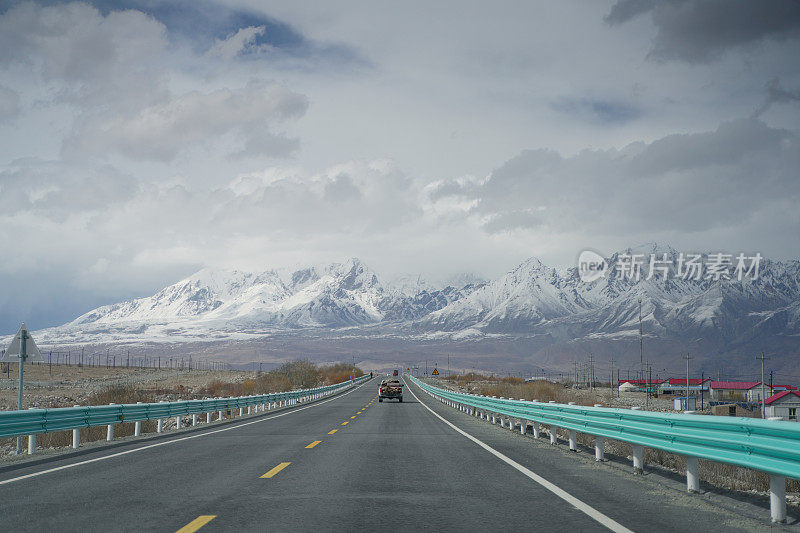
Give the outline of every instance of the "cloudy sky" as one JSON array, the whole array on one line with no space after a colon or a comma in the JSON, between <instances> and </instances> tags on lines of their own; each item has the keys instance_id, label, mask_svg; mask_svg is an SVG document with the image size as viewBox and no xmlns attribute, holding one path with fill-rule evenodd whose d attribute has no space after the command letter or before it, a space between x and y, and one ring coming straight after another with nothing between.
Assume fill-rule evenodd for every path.
<instances>
[{"instance_id":1,"label":"cloudy sky","mask_svg":"<svg viewBox=\"0 0 800 533\"><path fill-rule=\"evenodd\" d=\"M35 329L64 322L98 305L149 294L203 267L251 270L359 257L382 274L421 273L434 278L465 271L495 277L531 255L553 265L570 266L585 247L607 252L649 241L665 242L680 250L755 251L776 259L800 258L800 2L788 0L493 2L307 2L104 0L77 3L0 1L0 333L10 332L24 319Z\"/></svg>"}]
</instances>

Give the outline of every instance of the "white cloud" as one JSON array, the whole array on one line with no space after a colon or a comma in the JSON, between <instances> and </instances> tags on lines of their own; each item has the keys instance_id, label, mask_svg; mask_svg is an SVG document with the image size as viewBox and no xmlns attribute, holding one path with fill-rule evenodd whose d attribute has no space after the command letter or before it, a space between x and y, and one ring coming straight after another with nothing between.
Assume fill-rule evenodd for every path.
<instances>
[{"instance_id":1,"label":"white cloud","mask_svg":"<svg viewBox=\"0 0 800 533\"><path fill-rule=\"evenodd\" d=\"M136 10L114 11L105 16L88 4L74 3L44 7L26 2L12 7L0 17L0 66L22 65L40 73L44 81L57 83L56 97L62 100L91 105L112 105L118 108L134 103L150 102L162 96L165 89L163 75L159 68L169 48L164 25Z\"/></svg>"},{"instance_id":2,"label":"white cloud","mask_svg":"<svg viewBox=\"0 0 800 533\"><path fill-rule=\"evenodd\" d=\"M273 48L267 44L255 45L257 37L264 34L266 30L266 26L252 26L239 29L236 33L224 39L217 39L214 44L207 53L207 57L223 60L231 60L241 53L256 53L269 51Z\"/></svg>"},{"instance_id":3,"label":"white cloud","mask_svg":"<svg viewBox=\"0 0 800 533\"><path fill-rule=\"evenodd\" d=\"M162 18L122 7L98 10L85 3L16 3L0 14L0 228L0 250L14 250L0 264L0 324L26 305L25 285L34 285L40 315L68 319L91 305L149 292L201 266L257 268L358 256L386 273L422 271L441 276L466 269L494 276L533 254L552 264L569 264L583 246L611 250L649 240L665 240L678 247L759 249L770 256L798 257L798 125L796 38L756 37L745 43L722 43L725 53L700 69L684 61L647 61L648 49L665 26L649 16L611 26L604 22L608 3L494 6L486 3L441 2L418 5L390 2L320 4L314 10L289 2L271 5L237 0L204 5L191 13L200 19ZM756 113L759 120L733 120Z\"/></svg>"},{"instance_id":4,"label":"white cloud","mask_svg":"<svg viewBox=\"0 0 800 533\"><path fill-rule=\"evenodd\" d=\"M183 150L200 145L207 145L231 133L244 140L245 152L251 155L284 156L297 148L297 141L272 132L274 125L302 116L308 106L306 98L279 85L260 81L252 81L240 89L221 89L207 93L194 91L155 105L145 107L129 114L107 113L87 114L79 121L75 130L64 142L64 154L87 156L99 156L112 151L133 158L170 161Z\"/></svg>"}]
</instances>

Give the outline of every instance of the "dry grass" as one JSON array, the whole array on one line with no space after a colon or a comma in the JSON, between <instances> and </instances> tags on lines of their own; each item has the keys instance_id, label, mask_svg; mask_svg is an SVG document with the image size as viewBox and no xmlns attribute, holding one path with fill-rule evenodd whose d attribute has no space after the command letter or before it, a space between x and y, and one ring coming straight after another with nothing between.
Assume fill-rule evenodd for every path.
<instances>
[{"instance_id":1,"label":"dry grass","mask_svg":"<svg viewBox=\"0 0 800 533\"><path fill-rule=\"evenodd\" d=\"M537 400L541 402L555 401L561 403L567 403L573 399L571 391L560 385L544 381L525 382L519 378L502 378L495 382L476 383L479 394L483 395L528 400ZM590 406L601 402L600 394L596 394L582 400L579 404Z\"/></svg>"}]
</instances>

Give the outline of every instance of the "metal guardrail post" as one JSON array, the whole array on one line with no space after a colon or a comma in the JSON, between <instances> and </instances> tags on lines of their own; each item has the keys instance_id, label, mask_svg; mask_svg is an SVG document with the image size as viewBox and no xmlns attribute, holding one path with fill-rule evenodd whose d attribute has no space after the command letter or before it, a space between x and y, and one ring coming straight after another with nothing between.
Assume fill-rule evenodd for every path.
<instances>
[{"instance_id":1,"label":"metal guardrail post","mask_svg":"<svg viewBox=\"0 0 800 533\"><path fill-rule=\"evenodd\" d=\"M134 429L134 436L140 436L141 434L142 425L142 421L140 420L135 422ZM137 402L137 405L142 404L142 402Z\"/></svg>"},{"instance_id":2,"label":"metal guardrail post","mask_svg":"<svg viewBox=\"0 0 800 533\"><path fill-rule=\"evenodd\" d=\"M550 443L553 445L557 445L557 432L558 428L555 426L551 424L550 429Z\"/></svg>"},{"instance_id":3,"label":"metal guardrail post","mask_svg":"<svg viewBox=\"0 0 800 533\"><path fill-rule=\"evenodd\" d=\"M198 416L195 412L195 414L192 414L192 426L197 426L198 420Z\"/></svg>"},{"instance_id":4,"label":"metal guardrail post","mask_svg":"<svg viewBox=\"0 0 800 533\"><path fill-rule=\"evenodd\" d=\"M157 421L157 433L162 433L163 431L163 420L164 419L160 418ZM163 400L158 403L165 403Z\"/></svg>"},{"instance_id":5,"label":"metal guardrail post","mask_svg":"<svg viewBox=\"0 0 800 533\"><path fill-rule=\"evenodd\" d=\"M770 499L771 521L777 523L782 523L786 521L787 514L786 503L786 479L784 476L770 475Z\"/></svg>"},{"instance_id":6,"label":"metal guardrail post","mask_svg":"<svg viewBox=\"0 0 800 533\"><path fill-rule=\"evenodd\" d=\"M632 444L632 456L633 462L634 474L642 475L644 470L644 449L642 445Z\"/></svg>"},{"instance_id":7,"label":"metal guardrail post","mask_svg":"<svg viewBox=\"0 0 800 533\"><path fill-rule=\"evenodd\" d=\"M604 461L604 438L599 436L595 436L595 460L599 462Z\"/></svg>"},{"instance_id":8,"label":"metal guardrail post","mask_svg":"<svg viewBox=\"0 0 800 533\"><path fill-rule=\"evenodd\" d=\"M75 449L79 448L80 444L80 429L75 427L72 431L72 448ZM74 407L81 407L78 405L74 405Z\"/></svg>"},{"instance_id":9,"label":"metal guardrail post","mask_svg":"<svg viewBox=\"0 0 800 533\"><path fill-rule=\"evenodd\" d=\"M691 493L699 492L700 489L699 484L699 466L697 457L690 456L686 456L686 469L687 491Z\"/></svg>"},{"instance_id":10,"label":"metal guardrail post","mask_svg":"<svg viewBox=\"0 0 800 533\"><path fill-rule=\"evenodd\" d=\"M35 454L36 448L36 434L29 434L28 437L28 446L27 451L28 455L32 455ZM36 409L32 407L28 410L34 409Z\"/></svg>"},{"instance_id":11,"label":"metal guardrail post","mask_svg":"<svg viewBox=\"0 0 800 533\"><path fill-rule=\"evenodd\" d=\"M106 440L109 441L113 441L114 437L114 424L108 424L107 427L107 433ZM112 403L109 403L110 406L116 404Z\"/></svg>"}]
</instances>

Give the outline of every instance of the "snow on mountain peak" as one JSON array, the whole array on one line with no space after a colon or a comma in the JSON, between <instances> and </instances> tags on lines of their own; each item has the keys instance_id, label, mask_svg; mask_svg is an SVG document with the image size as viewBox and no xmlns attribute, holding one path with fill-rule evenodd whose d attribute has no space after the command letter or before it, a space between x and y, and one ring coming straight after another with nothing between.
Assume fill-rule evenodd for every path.
<instances>
[{"instance_id":1,"label":"snow on mountain peak","mask_svg":"<svg viewBox=\"0 0 800 533\"><path fill-rule=\"evenodd\" d=\"M258 273L203 269L151 296L100 307L61 327L47 330L49 339L99 337L120 339L126 335L148 339L192 330L198 340L210 337L262 334L268 331L298 328L338 328L382 324L388 327L401 324L423 334L450 334L455 338L466 330L473 334L538 335L575 339L626 338L638 331L639 299L646 331L667 338L715 339L725 343L745 343L761 334L766 338L793 339L800 335L800 261L763 261L758 279L733 280L681 279L670 269L669 276L647 277L647 265L638 279L623 279L611 273L622 255L655 254L673 259L678 255L672 247L650 242L609 255L607 276L591 282L582 282L575 266L566 270L549 267L533 256L502 276L484 284L438 287L417 276L401 276L388 285L360 259L281 271L267 270Z\"/></svg>"}]
</instances>

